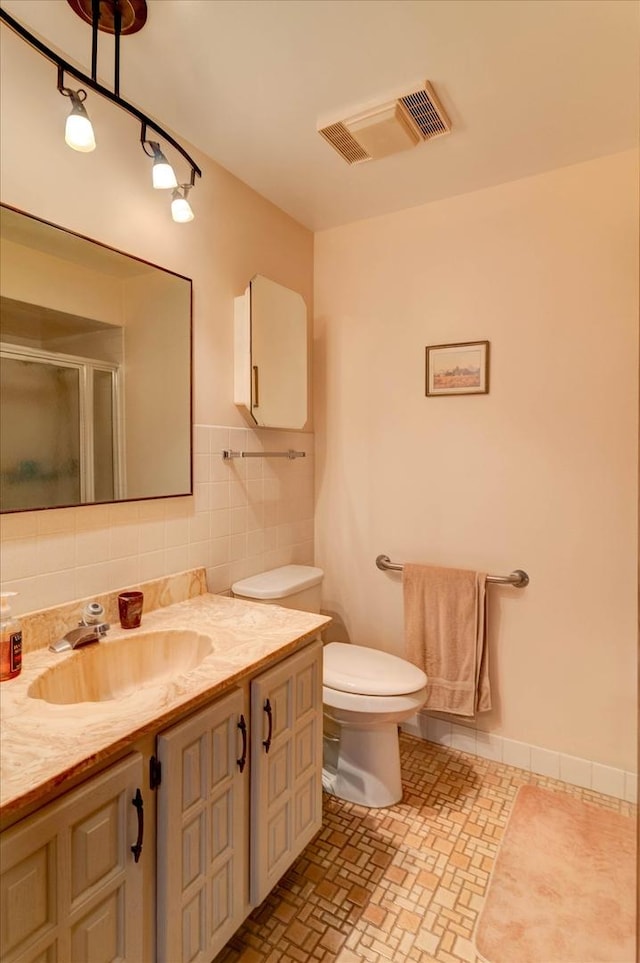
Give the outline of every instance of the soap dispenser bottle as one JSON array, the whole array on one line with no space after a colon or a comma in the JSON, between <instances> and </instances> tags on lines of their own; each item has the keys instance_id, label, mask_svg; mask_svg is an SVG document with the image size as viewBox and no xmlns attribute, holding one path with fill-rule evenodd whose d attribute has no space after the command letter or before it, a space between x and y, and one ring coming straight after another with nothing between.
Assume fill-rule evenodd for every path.
<instances>
[{"instance_id":1,"label":"soap dispenser bottle","mask_svg":"<svg viewBox=\"0 0 640 963\"><path fill-rule=\"evenodd\" d=\"M22 666L22 634L20 622L11 615L9 598L18 593L12 592L0 593L0 682L14 678L20 673Z\"/></svg>"}]
</instances>

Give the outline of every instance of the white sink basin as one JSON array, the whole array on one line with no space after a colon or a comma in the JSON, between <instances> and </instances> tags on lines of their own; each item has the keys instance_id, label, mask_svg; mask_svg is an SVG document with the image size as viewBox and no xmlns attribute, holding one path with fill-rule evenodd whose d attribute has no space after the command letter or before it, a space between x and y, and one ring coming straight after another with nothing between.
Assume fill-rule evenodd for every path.
<instances>
[{"instance_id":1,"label":"white sink basin","mask_svg":"<svg viewBox=\"0 0 640 963\"><path fill-rule=\"evenodd\" d=\"M162 631L137 633L127 637L103 641L86 646L44 672L29 687L27 696L54 704L67 705L85 702L101 702L117 699L130 694L141 686L171 681L197 667L213 650L212 640L206 635L190 630L166 630Z\"/></svg>"}]
</instances>

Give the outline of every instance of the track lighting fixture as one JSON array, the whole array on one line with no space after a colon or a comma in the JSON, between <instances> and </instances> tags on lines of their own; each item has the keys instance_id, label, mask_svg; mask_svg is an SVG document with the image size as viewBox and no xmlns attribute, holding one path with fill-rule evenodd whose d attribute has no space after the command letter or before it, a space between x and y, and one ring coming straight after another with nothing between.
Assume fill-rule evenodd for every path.
<instances>
[{"instance_id":1,"label":"track lighting fixture","mask_svg":"<svg viewBox=\"0 0 640 963\"><path fill-rule=\"evenodd\" d=\"M153 188L172 190L171 213L174 221L184 223L193 219L194 215L187 197L201 171L184 148L167 132L135 107L119 96L120 36L137 32L144 26L147 17L146 0L67 0L69 5L92 29L92 60L90 77L80 71L37 38L4 10L0 8L0 20L5 23L26 42L57 67L58 73L57 88L62 95L70 98L71 108L65 127L65 142L76 151L89 152L95 149L96 143L92 125L84 105L88 93L82 88L75 90L64 85L64 74L68 74L136 118L142 125L141 142L144 153L153 158L152 177ZM97 82L98 31L110 33L115 37L114 86L113 92ZM158 141L146 138L148 129L156 134L182 156L189 166L191 173L189 184L179 184L177 177Z\"/></svg>"}]
</instances>

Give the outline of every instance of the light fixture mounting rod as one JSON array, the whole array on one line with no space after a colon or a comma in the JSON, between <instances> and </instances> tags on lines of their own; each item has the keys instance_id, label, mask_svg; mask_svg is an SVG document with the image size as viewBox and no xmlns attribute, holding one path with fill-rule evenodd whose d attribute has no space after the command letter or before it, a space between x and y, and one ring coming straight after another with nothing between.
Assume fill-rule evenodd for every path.
<instances>
[{"instance_id":1,"label":"light fixture mounting rod","mask_svg":"<svg viewBox=\"0 0 640 963\"><path fill-rule=\"evenodd\" d=\"M92 78L96 83L97 79L97 66L98 44L98 34L100 19L100 0L92 0L91 4L92 10L92 50L91 73Z\"/></svg>"},{"instance_id":2,"label":"light fixture mounting rod","mask_svg":"<svg viewBox=\"0 0 640 963\"><path fill-rule=\"evenodd\" d=\"M141 111L104 86L75 67L50 48L35 36L3 9L0 7L0 20L8 26L27 43L60 69L74 77L82 83L124 110L143 124L155 131L164 140L180 153L190 166L192 171L192 175L202 176L201 170L184 148L165 130Z\"/></svg>"},{"instance_id":3,"label":"light fixture mounting rod","mask_svg":"<svg viewBox=\"0 0 640 963\"><path fill-rule=\"evenodd\" d=\"M121 36L122 20L119 0L113 0L114 4L114 30L115 40L114 63L114 92L118 97L120 93L119 84L120 86L120 40Z\"/></svg>"}]
</instances>

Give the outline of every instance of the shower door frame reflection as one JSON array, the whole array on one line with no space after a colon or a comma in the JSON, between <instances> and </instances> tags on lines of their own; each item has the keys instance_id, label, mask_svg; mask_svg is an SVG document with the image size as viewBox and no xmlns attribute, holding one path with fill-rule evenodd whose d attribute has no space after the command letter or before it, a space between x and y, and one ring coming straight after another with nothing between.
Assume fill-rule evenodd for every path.
<instances>
[{"instance_id":1,"label":"shower door frame reflection","mask_svg":"<svg viewBox=\"0 0 640 963\"><path fill-rule=\"evenodd\" d=\"M94 503L96 481L94 467L94 371L109 373L111 377L111 440L113 456L113 500L122 499L125 488L123 452L124 448L122 402L122 375L121 366L103 361L28 347L11 343L0 343L0 356L4 359L71 369L78 371L78 431L80 504ZM47 506L35 504L22 509L1 507L3 511L24 510L37 510ZM33 461L37 461L37 451ZM65 507L61 504L52 507Z\"/></svg>"}]
</instances>

